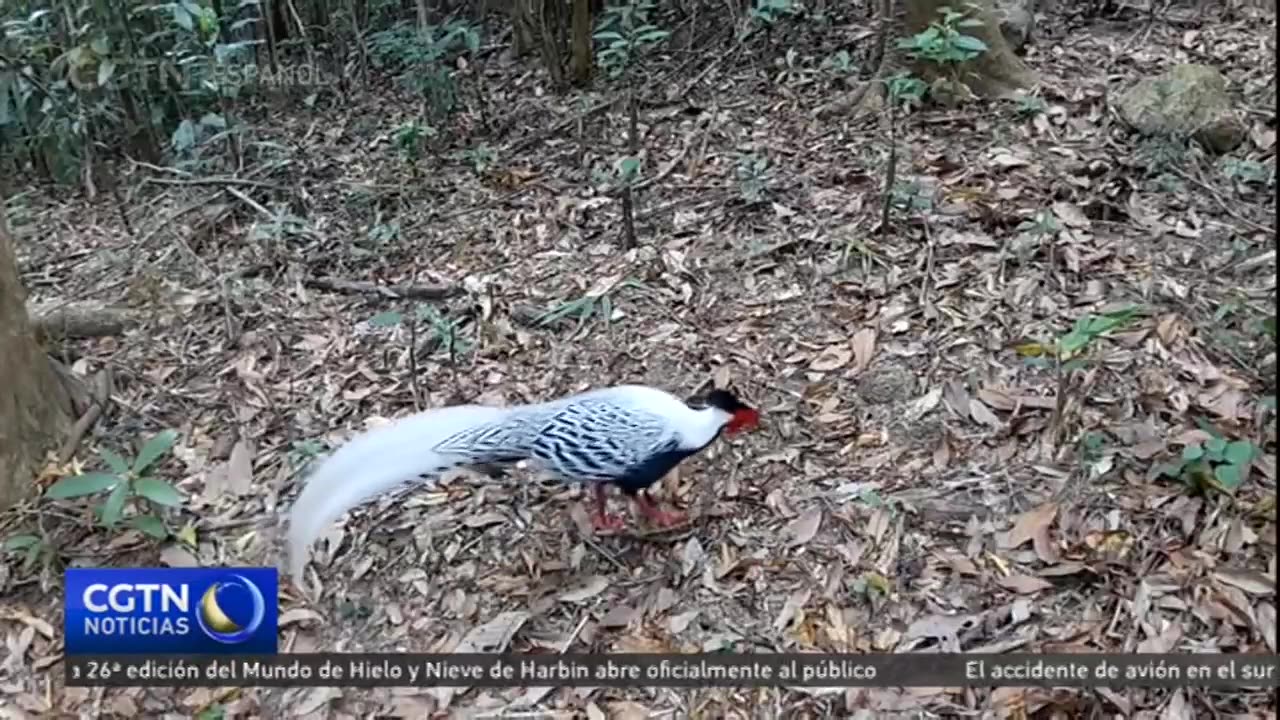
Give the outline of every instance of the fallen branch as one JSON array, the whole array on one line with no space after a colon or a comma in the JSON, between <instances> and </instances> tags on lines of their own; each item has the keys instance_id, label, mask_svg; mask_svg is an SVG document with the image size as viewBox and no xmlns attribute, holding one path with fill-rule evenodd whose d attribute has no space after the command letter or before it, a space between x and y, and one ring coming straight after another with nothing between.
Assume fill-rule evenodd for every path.
<instances>
[{"instance_id":1,"label":"fallen branch","mask_svg":"<svg viewBox=\"0 0 1280 720\"><path fill-rule=\"evenodd\" d=\"M220 177L184 178L179 179L150 177L144 179L143 183L152 183L170 185L199 186L218 185L222 186L235 185L262 188L283 192L290 192L290 189L274 183L243 178L231 177Z\"/></svg>"},{"instance_id":2,"label":"fallen branch","mask_svg":"<svg viewBox=\"0 0 1280 720\"><path fill-rule=\"evenodd\" d=\"M1274 265L1276 258L1276 250L1273 248L1259 255L1241 262L1236 267L1237 271L1242 272L1250 270L1270 264Z\"/></svg>"},{"instance_id":3,"label":"fallen branch","mask_svg":"<svg viewBox=\"0 0 1280 720\"><path fill-rule=\"evenodd\" d=\"M401 283L403 284L383 285L370 282L335 279L313 278L304 280L304 286L335 292L350 294L376 294L391 299L407 298L420 299L443 299L461 294L462 288L455 286L437 286Z\"/></svg>"},{"instance_id":4,"label":"fallen branch","mask_svg":"<svg viewBox=\"0 0 1280 720\"><path fill-rule=\"evenodd\" d=\"M122 309L90 304L72 303L51 308L41 308L29 307L28 312L33 326L39 338L43 340L57 340L71 338L92 338L119 335L135 322L133 313Z\"/></svg>"}]
</instances>

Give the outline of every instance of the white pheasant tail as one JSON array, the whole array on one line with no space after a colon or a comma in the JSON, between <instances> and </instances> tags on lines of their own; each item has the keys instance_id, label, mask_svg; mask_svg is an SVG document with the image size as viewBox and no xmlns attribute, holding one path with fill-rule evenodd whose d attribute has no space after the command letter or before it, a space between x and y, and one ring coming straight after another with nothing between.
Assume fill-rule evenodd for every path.
<instances>
[{"instance_id":1,"label":"white pheasant tail","mask_svg":"<svg viewBox=\"0 0 1280 720\"><path fill-rule=\"evenodd\" d=\"M622 522L604 511L604 485L617 484L649 516L660 522L679 521L679 515L661 512L642 492L686 458L708 446L722 431L733 432L756 425L759 414L725 390L714 390L706 397L706 407L695 409L663 390L637 385L624 385L595 390L544 403L506 407L463 405L428 410L359 435L333 453L309 476L290 513L288 543L290 574L299 588L311 545L324 528L361 503L411 481L432 482L445 470L461 466L530 460L564 480L596 484L597 527L615 528Z\"/></svg>"}]
</instances>

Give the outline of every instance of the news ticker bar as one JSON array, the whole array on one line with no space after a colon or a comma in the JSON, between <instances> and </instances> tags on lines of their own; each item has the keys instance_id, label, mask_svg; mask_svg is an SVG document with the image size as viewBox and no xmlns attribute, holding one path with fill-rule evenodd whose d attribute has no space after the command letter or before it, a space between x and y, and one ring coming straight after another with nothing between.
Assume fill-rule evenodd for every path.
<instances>
[{"instance_id":1,"label":"news ticker bar","mask_svg":"<svg viewBox=\"0 0 1280 720\"><path fill-rule=\"evenodd\" d=\"M250 656L66 656L67 686L217 687L228 686L265 687L314 686L355 687L517 687L560 686L637 687L925 687L988 686L1083 687L1087 686L1251 688L1276 687L1280 671L1280 658L1273 654L878 654L856 655L812 654L342 654L327 653Z\"/></svg>"}]
</instances>

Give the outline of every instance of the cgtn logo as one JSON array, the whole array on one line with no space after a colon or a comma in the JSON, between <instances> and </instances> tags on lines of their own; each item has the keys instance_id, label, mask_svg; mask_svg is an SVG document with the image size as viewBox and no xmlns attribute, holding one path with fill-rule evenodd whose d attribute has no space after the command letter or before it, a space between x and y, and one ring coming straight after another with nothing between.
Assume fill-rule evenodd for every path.
<instances>
[{"instance_id":1,"label":"cgtn logo","mask_svg":"<svg viewBox=\"0 0 1280 720\"><path fill-rule=\"evenodd\" d=\"M66 570L65 627L67 654L273 654L277 652L278 574L276 568L79 568Z\"/></svg>"}]
</instances>

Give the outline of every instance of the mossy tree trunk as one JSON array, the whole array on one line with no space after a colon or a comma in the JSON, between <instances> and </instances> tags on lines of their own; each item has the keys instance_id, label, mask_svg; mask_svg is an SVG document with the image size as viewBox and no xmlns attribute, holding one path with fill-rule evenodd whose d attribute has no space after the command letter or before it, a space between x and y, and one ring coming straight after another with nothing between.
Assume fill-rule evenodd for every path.
<instances>
[{"instance_id":1,"label":"mossy tree trunk","mask_svg":"<svg viewBox=\"0 0 1280 720\"><path fill-rule=\"evenodd\" d=\"M25 293L20 283L13 241L2 204L0 204L0 509L7 508L31 496L35 490L34 479L40 469L47 451L54 448L66 431L69 421L65 407L58 399L66 396L48 358L37 341L25 307Z\"/></svg>"},{"instance_id":2,"label":"mossy tree trunk","mask_svg":"<svg viewBox=\"0 0 1280 720\"><path fill-rule=\"evenodd\" d=\"M999 21L992 9L992 0L905 0L905 29L909 36L925 30L932 23L941 19L939 8L948 7L982 22L981 26L961 28L962 33L981 39L989 49L974 59L959 66L959 80L975 94L984 97L1003 97L1036 84L1035 74L1012 50L1002 34ZM931 80L941 77L941 68L929 63L922 63L915 70L923 78Z\"/></svg>"}]
</instances>

